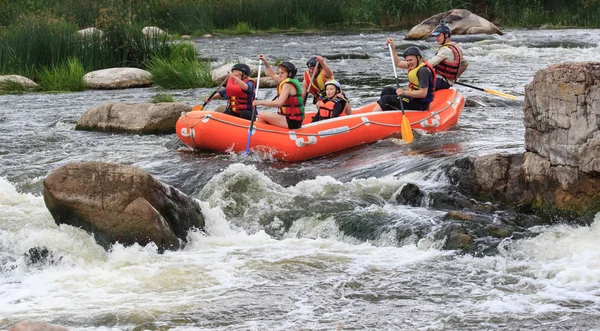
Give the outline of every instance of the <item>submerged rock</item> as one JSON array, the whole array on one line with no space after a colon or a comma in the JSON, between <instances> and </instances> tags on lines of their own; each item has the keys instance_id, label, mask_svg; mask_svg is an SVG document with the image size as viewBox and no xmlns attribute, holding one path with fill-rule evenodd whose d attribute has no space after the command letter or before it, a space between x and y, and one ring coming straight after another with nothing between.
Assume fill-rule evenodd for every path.
<instances>
[{"instance_id":1,"label":"submerged rock","mask_svg":"<svg viewBox=\"0 0 600 331\"><path fill-rule=\"evenodd\" d=\"M85 162L81 163L70 163L51 172L43 181L44 189L43 194L46 205L57 224L66 224L81 228L93 234L97 242L107 250L116 242L126 245L138 244L143 245L154 242L160 250L180 248L191 228L203 229L204 223L202 212L196 201L178 190L156 180L149 174L135 167L101 162Z\"/></svg>"},{"instance_id":2,"label":"submerged rock","mask_svg":"<svg viewBox=\"0 0 600 331\"><path fill-rule=\"evenodd\" d=\"M502 33L497 26L485 19L464 9L453 9L442 13L437 14L428 18L410 30L405 37L405 39L410 40L426 39L430 37L436 27L442 18L450 28L453 35L478 34L497 34L502 35Z\"/></svg>"},{"instance_id":3,"label":"submerged rock","mask_svg":"<svg viewBox=\"0 0 600 331\"><path fill-rule=\"evenodd\" d=\"M134 133L149 134L168 134L175 133L175 125L182 113L190 111L193 108L185 103L156 103L138 104L114 103L98 106L85 111L80 118L76 126L76 130Z\"/></svg>"},{"instance_id":4,"label":"submerged rock","mask_svg":"<svg viewBox=\"0 0 600 331\"><path fill-rule=\"evenodd\" d=\"M10 327L8 331L68 331L68 329L64 327L57 325L51 324L44 322L30 322L22 321Z\"/></svg>"}]
</instances>

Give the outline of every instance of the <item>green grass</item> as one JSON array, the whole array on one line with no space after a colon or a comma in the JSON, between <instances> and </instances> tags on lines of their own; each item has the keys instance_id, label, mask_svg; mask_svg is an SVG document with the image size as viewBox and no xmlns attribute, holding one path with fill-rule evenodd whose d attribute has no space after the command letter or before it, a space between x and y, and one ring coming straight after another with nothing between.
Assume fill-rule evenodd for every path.
<instances>
[{"instance_id":1,"label":"green grass","mask_svg":"<svg viewBox=\"0 0 600 331\"><path fill-rule=\"evenodd\" d=\"M154 103L170 102L174 102L173 96L169 94L162 93L158 93L152 98L151 102Z\"/></svg>"},{"instance_id":2,"label":"green grass","mask_svg":"<svg viewBox=\"0 0 600 331\"><path fill-rule=\"evenodd\" d=\"M249 24L246 22L239 22L235 27L234 32L235 30L235 34L240 35L246 35L251 33L251 29Z\"/></svg>"},{"instance_id":3,"label":"green grass","mask_svg":"<svg viewBox=\"0 0 600 331\"><path fill-rule=\"evenodd\" d=\"M39 84L40 89L46 91L82 91L86 89L86 87L83 81L83 76L85 75L85 71L81 62L78 59L72 58L66 61L65 63L48 68L42 68L39 74L40 83Z\"/></svg>"},{"instance_id":4,"label":"green grass","mask_svg":"<svg viewBox=\"0 0 600 331\"><path fill-rule=\"evenodd\" d=\"M25 91L25 87L18 82L13 80L8 80L3 82L0 86L0 90L1 90L10 94L21 94Z\"/></svg>"},{"instance_id":5,"label":"green grass","mask_svg":"<svg viewBox=\"0 0 600 331\"><path fill-rule=\"evenodd\" d=\"M154 83L166 89L182 89L208 87L214 86L210 72L209 64L198 60L194 46L186 43L179 43L173 50L169 56L157 56L148 62L147 69L152 75L152 79Z\"/></svg>"}]
</instances>

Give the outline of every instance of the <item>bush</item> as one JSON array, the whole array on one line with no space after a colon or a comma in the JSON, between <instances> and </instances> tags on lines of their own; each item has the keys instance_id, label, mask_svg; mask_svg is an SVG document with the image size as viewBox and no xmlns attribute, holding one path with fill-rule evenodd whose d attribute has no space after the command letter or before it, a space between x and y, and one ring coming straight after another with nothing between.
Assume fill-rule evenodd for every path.
<instances>
[{"instance_id":1,"label":"bush","mask_svg":"<svg viewBox=\"0 0 600 331\"><path fill-rule=\"evenodd\" d=\"M148 71L152 74L152 79L154 83L166 89L181 89L207 87L211 87L214 85L210 73L210 69L208 64L198 60L194 46L187 43L182 43L176 46L169 56L157 56L151 59L147 66Z\"/></svg>"},{"instance_id":2,"label":"bush","mask_svg":"<svg viewBox=\"0 0 600 331\"><path fill-rule=\"evenodd\" d=\"M86 87L83 81L83 76L85 75L85 71L81 62L78 59L72 58L67 60L67 62L50 68L42 68L39 75L41 89L47 91L82 91L86 89Z\"/></svg>"}]
</instances>

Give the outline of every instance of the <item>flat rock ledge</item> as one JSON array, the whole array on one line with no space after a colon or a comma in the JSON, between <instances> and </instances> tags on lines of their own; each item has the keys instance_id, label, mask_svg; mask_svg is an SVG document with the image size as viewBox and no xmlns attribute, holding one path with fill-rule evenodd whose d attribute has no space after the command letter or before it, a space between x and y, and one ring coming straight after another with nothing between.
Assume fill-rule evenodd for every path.
<instances>
[{"instance_id":1,"label":"flat rock ledge","mask_svg":"<svg viewBox=\"0 0 600 331\"><path fill-rule=\"evenodd\" d=\"M76 130L131 133L146 134L170 134L175 133L175 124L183 112L191 111L192 106L182 103L155 103L140 104L118 103L110 103L89 109L82 114L76 126Z\"/></svg>"},{"instance_id":2,"label":"flat rock ledge","mask_svg":"<svg viewBox=\"0 0 600 331\"><path fill-rule=\"evenodd\" d=\"M498 154L465 158L456 161L454 165L446 169L448 176L462 193L481 199L501 203L509 207L548 212L561 212L592 217L600 210L600 63L571 63L553 65L537 72L534 79L525 89L524 116L526 153L504 155Z\"/></svg>"}]
</instances>

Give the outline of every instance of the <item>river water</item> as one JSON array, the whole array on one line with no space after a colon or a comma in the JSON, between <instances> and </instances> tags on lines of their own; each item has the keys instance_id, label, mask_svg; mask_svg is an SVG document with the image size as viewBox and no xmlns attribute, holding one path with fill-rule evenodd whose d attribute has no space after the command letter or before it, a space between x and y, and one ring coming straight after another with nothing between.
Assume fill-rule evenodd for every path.
<instances>
[{"instance_id":1,"label":"river water","mask_svg":"<svg viewBox=\"0 0 600 331\"><path fill-rule=\"evenodd\" d=\"M476 105L465 109L456 128L442 134L418 135L410 146L393 138L302 163L281 163L262 155L194 154L182 146L175 135L134 135L74 131L75 123L86 109L109 102L147 102L160 91L154 88L71 93L0 95L0 330L22 320L45 321L78 330L531 330L600 330L600 216L589 226L554 224L521 229L526 235L503 239L476 238L483 247L476 255L441 249L446 238L438 235L446 212L426 204L414 207L396 203L396 196L405 183L415 183L425 192L448 189L449 183L439 168L460 157L498 152L524 151L522 112L524 88L537 71L551 64L576 61L600 61L600 30L509 30L502 36L456 36L470 62L462 82L515 95L520 99L516 102L460 86L458 90ZM106 253L89 234L76 228L55 224L41 197L42 181L49 172L69 162L94 160L133 165L198 199L205 213L207 233L191 232L184 250L159 254L154 246L115 247ZM399 48L417 44L429 58L436 48L435 41L403 42L403 32L383 33L230 37L196 40L201 56L224 61L255 61L259 52L271 59L284 58L302 67L313 53L323 54L355 107L375 101L381 87L395 84L385 38L391 35ZM194 104L213 89L167 91L178 101ZM26 255L31 247L46 247L54 257L44 264L29 264ZM260 89L260 98L274 97L274 89ZM399 72L402 83L406 84L406 72Z\"/></svg>"}]
</instances>

